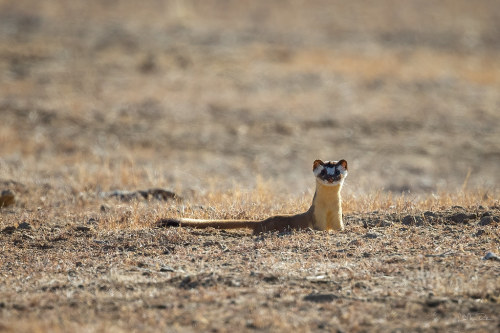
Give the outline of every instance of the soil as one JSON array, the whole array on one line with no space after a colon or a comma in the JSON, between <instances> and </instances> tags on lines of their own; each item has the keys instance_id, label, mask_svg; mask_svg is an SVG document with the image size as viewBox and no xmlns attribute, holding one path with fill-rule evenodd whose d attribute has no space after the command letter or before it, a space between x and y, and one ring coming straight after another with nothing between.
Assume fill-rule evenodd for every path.
<instances>
[{"instance_id":1,"label":"soil","mask_svg":"<svg viewBox=\"0 0 500 333\"><path fill-rule=\"evenodd\" d=\"M500 6L497 0L407 1L380 0L376 3L322 0L302 1L151 0L147 1L0 1L0 318L0 331L183 331L434 331L497 331L500 326L499 210L500 118ZM156 229L154 222L161 217L241 218L260 219L273 214L294 213L306 210L314 193L312 161L347 159L350 171L343 190L346 230L339 233L305 231L255 236L243 231Z\"/></svg>"},{"instance_id":2,"label":"soil","mask_svg":"<svg viewBox=\"0 0 500 333\"><path fill-rule=\"evenodd\" d=\"M500 207L484 208L472 211L456 207L450 210L403 216L379 213L346 215L347 231L339 233L328 233L309 230L286 233L271 233L254 236L245 231L189 230L183 228L100 231L93 225L46 225L37 228L27 225L3 230L0 234L2 245L0 320L2 331L42 330L113 331L200 331L229 332L237 329L247 331L375 331L386 332L409 331L458 331L493 332L499 328L500 293L500 258L484 260L485 254L499 246ZM480 226L485 217L491 217L492 223Z\"/></svg>"}]
</instances>

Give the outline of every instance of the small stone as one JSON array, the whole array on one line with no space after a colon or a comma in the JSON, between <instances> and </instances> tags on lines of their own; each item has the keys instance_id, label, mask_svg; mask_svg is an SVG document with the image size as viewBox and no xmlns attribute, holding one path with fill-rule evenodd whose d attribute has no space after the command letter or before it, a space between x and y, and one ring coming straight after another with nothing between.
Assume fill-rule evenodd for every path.
<instances>
[{"instance_id":1,"label":"small stone","mask_svg":"<svg viewBox=\"0 0 500 333\"><path fill-rule=\"evenodd\" d=\"M172 267L168 266L163 266L160 268L160 272L173 272L175 271Z\"/></svg>"},{"instance_id":2,"label":"small stone","mask_svg":"<svg viewBox=\"0 0 500 333\"><path fill-rule=\"evenodd\" d=\"M354 284L354 288L363 289L371 289L368 287L370 286L365 283L361 281L359 281Z\"/></svg>"},{"instance_id":3,"label":"small stone","mask_svg":"<svg viewBox=\"0 0 500 333\"><path fill-rule=\"evenodd\" d=\"M494 220L492 216L483 216L480 220L478 224L481 226L485 226L491 224Z\"/></svg>"},{"instance_id":4,"label":"small stone","mask_svg":"<svg viewBox=\"0 0 500 333\"><path fill-rule=\"evenodd\" d=\"M75 229L76 231L87 232L91 230L91 228L86 226L77 226Z\"/></svg>"},{"instance_id":5,"label":"small stone","mask_svg":"<svg viewBox=\"0 0 500 333\"><path fill-rule=\"evenodd\" d=\"M415 218L413 216L409 215L405 216L402 220L402 224L407 225L412 225L416 223Z\"/></svg>"},{"instance_id":6,"label":"small stone","mask_svg":"<svg viewBox=\"0 0 500 333\"><path fill-rule=\"evenodd\" d=\"M422 225L424 221L422 217L418 216L406 215L402 220L402 224L407 225L418 225L418 226Z\"/></svg>"},{"instance_id":7,"label":"small stone","mask_svg":"<svg viewBox=\"0 0 500 333\"><path fill-rule=\"evenodd\" d=\"M154 189L131 191L122 191L118 190L111 192L106 195L109 197L114 197L122 201L130 201L136 199L143 199L148 200L152 198L165 201L173 199L180 200L182 199L175 193L171 191L157 188L152 188Z\"/></svg>"},{"instance_id":8,"label":"small stone","mask_svg":"<svg viewBox=\"0 0 500 333\"><path fill-rule=\"evenodd\" d=\"M9 226L5 227L3 230L2 228L2 233L11 234L16 230L16 227L14 226Z\"/></svg>"},{"instance_id":9,"label":"small stone","mask_svg":"<svg viewBox=\"0 0 500 333\"><path fill-rule=\"evenodd\" d=\"M156 189L150 189L147 191L148 195L148 197L150 196L154 198L154 199L166 201L172 199L180 199L180 197L175 193L171 191L162 189L154 188Z\"/></svg>"},{"instance_id":10,"label":"small stone","mask_svg":"<svg viewBox=\"0 0 500 333\"><path fill-rule=\"evenodd\" d=\"M31 225L30 224L26 222L23 222L19 224L17 228L17 229L21 229L28 230L32 229Z\"/></svg>"},{"instance_id":11,"label":"small stone","mask_svg":"<svg viewBox=\"0 0 500 333\"><path fill-rule=\"evenodd\" d=\"M10 206L14 204L15 202L15 195L13 191L9 190L2 190L0 196L0 208Z\"/></svg>"},{"instance_id":12,"label":"small stone","mask_svg":"<svg viewBox=\"0 0 500 333\"><path fill-rule=\"evenodd\" d=\"M500 258L495 254L491 252L488 252L483 258L483 260L491 260L500 261Z\"/></svg>"},{"instance_id":13,"label":"small stone","mask_svg":"<svg viewBox=\"0 0 500 333\"><path fill-rule=\"evenodd\" d=\"M307 295L304 298L305 301L309 301L319 303L324 303L331 302L336 299L338 298L338 296L333 294L313 294L315 293Z\"/></svg>"},{"instance_id":14,"label":"small stone","mask_svg":"<svg viewBox=\"0 0 500 333\"><path fill-rule=\"evenodd\" d=\"M393 223L391 221L387 220L380 220L377 225L379 227L389 227L393 225Z\"/></svg>"},{"instance_id":15,"label":"small stone","mask_svg":"<svg viewBox=\"0 0 500 333\"><path fill-rule=\"evenodd\" d=\"M437 217L437 214L431 211L427 211L423 213L424 217Z\"/></svg>"},{"instance_id":16,"label":"small stone","mask_svg":"<svg viewBox=\"0 0 500 333\"><path fill-rule=\"evenodd\" d=\"M279 281L279 278L278 277L273 275L271 275L263 277L263 280L268 283L274 283Z\"/></svg>"},{"instance_id":17,"label":"small stone","mask_svg":"<svg viewBox=\"0 0 500 333\"><path fill-rule=\"evenodd\" d=\"M141 261L137 263L137 267L141 268L145 268L148 267L148 264L144 262Z\"/></svg>"},{"instance_id":18,"label":"small stone","mask_svg":"<svg viewBox=\"0 0 500 333\"><path fill-rule=\"evenodd\" d=\"M310 276L306 277L306 281L307 280L313 283L322 283L331 281L329 280L327 275L316 275L314 276Z\"/></svg>"},{"instance_id":19,"label":"small stone","mask_svg":"<svg viewBox=\"0 0 500 333\"><path fill-rule=\"evenodd\" d=\"M444 299L436 298L430 298L426 300L425 303L428 307L436 307L441 304L446 303L447 300L443 298Z\"/></svg>"},{"instance_id":20,"label":"small stone","mask_svg":"<svg viewBox=\"0 0 500 333\"><path fill-rule=\"evenodd\" d=\"M366 233L363 237L365 238L374 239L379 237L380 235L376 233Z\"/></svg>"},{"instance_id":21,"label":"small stone","mask_svg":"<svg viewBox=\"0 0 500 333\"><path fill-rule=\"evenodd\" d=\"M110 210L110 206L106 205L107 204L102 204L100 207L100 211L102 212L106 212Z\"/></svg>"},{"instance_id":22,"label":"small stone","mask_svg":"<svg viewBox=\"0 0 500 333\"><path fill-rule=\"evenodd\" d=\"M478 237L486 233L483 229L479 229L474 235L477 237Z\"/></svg>"},{"instance_id":23,"label":"small stone","mask_svg":"<svg viewBox=\"0 0 500 333\"><path fill-rule=\"evenodd\" d=\"M468 218L468 215L464 213L455 213L449 217L450 220L456 223L463 223L467 222Z\"/></svg>"}]
</instances>

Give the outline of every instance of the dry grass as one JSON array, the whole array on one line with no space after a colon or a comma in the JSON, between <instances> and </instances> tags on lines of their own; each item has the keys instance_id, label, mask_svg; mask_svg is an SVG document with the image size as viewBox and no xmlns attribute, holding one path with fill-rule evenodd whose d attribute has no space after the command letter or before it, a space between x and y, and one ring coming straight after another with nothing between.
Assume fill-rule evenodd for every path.
<instances>
[{"instance_id":1,"label":"dry grass","mask_svg":"<svg viewBox=\"0 0 500 333\"><path fill-rule=\"evenodd\" d=\"M498 326L499 293L498 262L481 260L487 251L499 252L499 233L500 209L497 195L479 191L416 197L380 193L356 196L349 193L344 200L346 231L338 233L306 231L255 236L244 230L227 232L213 230L155 229L152 223L162 217L184 216L206 218L261 218L274 214L301 212L309 206L312 193L296 196L277 191L274 182L258 179L256 188L188 194L185 198L168 202L138 199L125 202L86 192L60 196L40 193L40 207L34 208L30 202L36 192L32 191L14 207L3 208L0 223L2 247L0 322L3 331L93 331L166 330L170 331L297 330L397 331L431 330L490 331ZM490 224L481 225L484 216L491 216ZM30 229L21 229L20 221L30 223Z\"/></svg>"},{"instance_id":2,"label":"dry grass","mask_svg":"<svg viewBox=\"0 0 500 333\"><path fill-rule=\"evenodd\" d=\"M481 260L487 252L500 253L499 218L500 113L499 8L497 1L399 1L357 2L315 0L282 2L254 1L127 1L0 1L0 190L14 190L17 203L0 209L0 332L63 332L309 331L387 332L414 331L495 331L499 328L500 287L498 260ZM156 229L153 222L163 217L228 218L260 219L275 214L303 212L310 205L314 189L311 162L316 159L348 159L350 172L343 193L346 230L338 233L303 231L253 236L247 231ZM120 200L109 195L116 190L144 190L155 188L169 189L179 196L174 200L142 199Z\"/></svg>"}]
</instances>

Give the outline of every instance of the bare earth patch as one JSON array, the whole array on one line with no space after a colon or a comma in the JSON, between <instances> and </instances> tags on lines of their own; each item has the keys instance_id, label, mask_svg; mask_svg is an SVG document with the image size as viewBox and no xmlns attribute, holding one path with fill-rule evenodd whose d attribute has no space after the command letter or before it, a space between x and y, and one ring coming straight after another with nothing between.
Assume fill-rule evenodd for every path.
<instances>
[{"instance_id":1,"label":"bare earth patch","mask_svg":"<svg viewBox=\"0 0 500 333\"><path fill-rule=\"evenodd\" d=\"M237 331L302 332L320 331L359 332L494 332L500 330L500 192L500 8L497 0L409 1L352 2L341 0L283 1L168 0L132 1L20 1L0 0L0 332L233 332ZM303 231L255 236L244 230L226 231L155 228L156 220L169 217L262 219L271 215L302 212L310 206L314 188L311 164L316 159L347 159L350 170L342 192L346 230L338 233Z\"/></svg>"},{"instance_id":2,"label":"bare earth patch","mask_svg":"<svg viewBox=\"0 0 500 333\"><path fill-rule=\"evenodd\" d=\"M2 251L0 312L2 329L9 331L30 330L36 327L48 331L60 330L93 331L165 330L172 331L233 331L237 329L283 331L287 330L394 331L430 330L493 331L499 326L500 262L494 259L484 260L486 253L492 251L498 255L500 206L455 208L406 214L402 211L346 214L347 231L338 233L306 231L255 236L243 230L231 232L212 230L168 229L117 227L110 228L99 214L81 224L31 221L5 227L0 233ZM2 211L3 216L17 212Z\"/></svg>"}]
</instances>

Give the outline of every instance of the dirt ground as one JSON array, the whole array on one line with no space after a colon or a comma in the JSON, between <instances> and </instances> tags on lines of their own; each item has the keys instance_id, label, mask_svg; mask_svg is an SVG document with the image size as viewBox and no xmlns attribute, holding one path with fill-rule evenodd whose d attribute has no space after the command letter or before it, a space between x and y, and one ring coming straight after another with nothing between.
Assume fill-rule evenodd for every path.
<instances>
[{"instance_id":1,"label":"dirt ground","mask_svg":"<svg viewBox=\"0 0 500 333\"><path fill-rule=\"evenodd\" d=\"M199 231L180 229L155 229L99 231L90 226L46 225L31 229L18 229L0 234L3 256L0 310L0 331L157 331L178 332L195 331L232 332L236 330L251 331L351 331L390 332L427 331L494 332L500 327L499 312L500 261L482 260L487 250L498 249L500 212L498 208L471 213L458 210L427 214L422 225L405 225L397 215L375 214L357 214L347 216L347 231L334 234L312 231L252 236L245 232ZM484 214L495 217L496 222L479 228L475 220ZM468 222L453 222L459 214L474 215Z\"/></svg>"},{"instance_id":2,"label":"dirt ground","mask_svg":"<svg viewBox=\"0 0 500 333\"><path fill-rule=\"evenodd\" d=\"M247 331L497 331L500 327L500 265L495 258L482 260L489 251L499 256L500 106L500 6L497 1L347 1L142 1L0 1L0 191L4 191L0 211L0 331ZM296 213L308 208L314 192L312 160L347 159L350 171L343 190L346 231L335 233L310 231L254 236L244 231L156 229L155 220L169 216L260 219L273 214ZM16 196L12 205L6 198L12 193Z\"/></svg>"}]
</instances>

